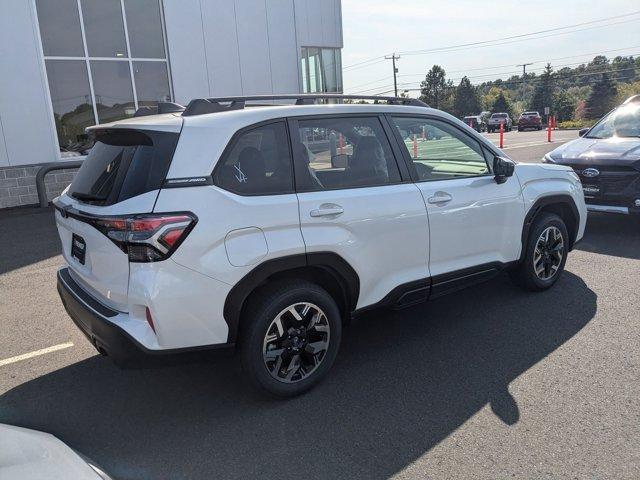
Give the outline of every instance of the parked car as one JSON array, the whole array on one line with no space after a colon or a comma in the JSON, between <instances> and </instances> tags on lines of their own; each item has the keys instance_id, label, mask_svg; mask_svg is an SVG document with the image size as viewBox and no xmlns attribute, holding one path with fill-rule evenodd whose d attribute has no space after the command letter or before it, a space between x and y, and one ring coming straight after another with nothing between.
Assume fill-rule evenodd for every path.
<instances>
[{"instance_id":1,"label":"parked car","mask_svg":"<svg viewBox=\"0 0 640 480\"><path fill-rule=\"evenodd\" d=\"M564 144L544 156L543 161L547 163L566 165L572 167L581 178L588 211L628 214L640 214L640 95L635 95L605 116L592 127L580 130L580 138Z\"/></svg>"},{"instance_id":2,"label":"parked car","mask_svg":"<svg viewBox=\"0 0 640 480\"><path fill-rule=\"evenodd\" d=\"M520 116L518 120L517 129L519 132L527 129L542 130L542 119L540 115L537 111L524 111Z\"/></svg>"},{"instance_id":3,"label":"parked car","mask_svg":"<svg viewBox=\"0 0 640 480\"><path fill-rule=\"evenodd\" d=\"M486 131L486 124L482 118L479 114L478 116L466 116L462 119L464 123L468 125L472 128L478 132L482 132Z\"/></svg>"},{"instance_id":4,"label":"parked car","mask_svg":"<svg viewBox=\"0 0 640 480\"><path fill-rule=\"evenodd\" d=\"M57 438L50 434L38 431L4 424L0 424L0 479L36 480L47 479L102 480L112 479L102 469L86 458L72 449Z\"/></svg>"},{"instance_id":5,"label":"parked car","mask_svg":"<svg viewBox=\"0 0 640 480\"><path fill-rule=\"evenodd\" d=\"M72 183L55 202L55 215L66 265L57 272L58 289L68 314L98 350L123 366L200 352L239 352L246 376L254 386L277 396L292 396L306 391L328 374L338 351L343 323L364 311L383 306L404 307L448 293L506 270L524 289L548 290L559 278L570 250L583 234L587 215L579 180L569 167L514 163L482 135L472 132L458 119L415 100L377 97L378 104L311 104L315 99L342 98L328 95L296 95L296 105L264 105L266 101L289 100L292 96L247 97L193 100L183 112L133 118L89 128L97 142ZM338 140L314 149L312 159L305 141L313 134ZM400 132L420 132L427 128L439 131L438 145ZM263 104L244 108L252 100Z\"/></svg>"},{"instance_id":6,"label":"parked car","mask_svg":"<svg viewBox=\"0 0 640 480\"><path fill-rule=\"evenodd\" d=\"M500 130L500 124L504 124L504 131L512 131L512 120L508 113L493 113L489 118L487 122L487 131L490 133Z\"/></svg>"}]
</instances>

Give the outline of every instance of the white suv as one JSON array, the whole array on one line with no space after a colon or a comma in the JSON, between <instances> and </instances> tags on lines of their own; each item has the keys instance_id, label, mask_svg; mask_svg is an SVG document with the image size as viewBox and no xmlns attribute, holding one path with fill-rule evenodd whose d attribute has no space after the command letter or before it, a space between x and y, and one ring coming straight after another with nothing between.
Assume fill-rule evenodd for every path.
<instances>
[{"instance_id":1,"label":"white suv","mask_svg":"<svg viewBox=\"0 0 640 480\"><path fill-rule=\"evenodd\" d=\"M58 290L69 315L99 351L122 365L184 357L203 351L239 351L246 374L253 384L277 396L292 396L307 390L327 374L338 352L343 324L363 310L379 306L404 307L457 290L506 270L528 290L551 288L562 272L569 251L584 234L586 211L580 181L569 167L545 164L513 164L501 151L458 119L411 99L379 98L376 104L315 104L335 95L198 99L176 112L138 117L89 128L97 141L72 184L55 202L57 224L67 265L58 271ZM263 104L296 98L296 105Z\"/></svg>"}]
</instances>

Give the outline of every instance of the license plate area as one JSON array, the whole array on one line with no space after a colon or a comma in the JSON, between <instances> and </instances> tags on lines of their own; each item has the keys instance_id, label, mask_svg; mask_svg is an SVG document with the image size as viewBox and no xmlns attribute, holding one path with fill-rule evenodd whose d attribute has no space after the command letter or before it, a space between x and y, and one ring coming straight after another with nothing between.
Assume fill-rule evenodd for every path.
<instances>
[{"instance_id":1,"label":"license plate area","mask_svg":"<svg viewBox=\"0 0 640 480\"><path fill-rule=\"evenodd\" d=\"M585 198L594 198L600 195L601 191L600 186L596 185L593 185L583 184L583 191Z\"/></svg>"},{"instance_id":2,"label":"license plate area","mask_svg":"<svg viewBox=\"0 0 640 480\"><path fill-rule=\"evenodd\" d=\"M86 243L84 239L80 236L74 233L72 236L71 253L72 257L74 257L80 264L84 265L85 263L86 247Z\"/></svg>"}]
</instances>

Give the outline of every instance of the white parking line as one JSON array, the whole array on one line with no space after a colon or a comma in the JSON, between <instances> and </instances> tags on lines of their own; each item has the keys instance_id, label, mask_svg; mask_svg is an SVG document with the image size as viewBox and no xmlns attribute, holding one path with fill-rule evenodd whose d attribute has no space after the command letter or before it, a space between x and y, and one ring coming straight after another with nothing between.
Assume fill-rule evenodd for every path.
<instances>
[{"instance_id":1,"label":"white parking line","mask_svg":"<svg viewBox=\"0 0 640 480\"><path fill-rule=\"evenodd\" d=\"M70 342L60 344L56 345L24 354L8 358L0 361L0 367L10 364L25 360L57 351L72 347L74 344Z\"/></svg>"}]
</instances>

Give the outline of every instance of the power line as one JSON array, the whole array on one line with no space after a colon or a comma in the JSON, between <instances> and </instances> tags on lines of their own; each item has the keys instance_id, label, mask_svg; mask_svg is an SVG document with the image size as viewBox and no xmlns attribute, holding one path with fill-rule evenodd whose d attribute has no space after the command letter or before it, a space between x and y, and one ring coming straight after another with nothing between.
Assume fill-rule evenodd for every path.
<instances>
[{"instance_id":1,"label":"power line","mask_svg":"<svg viewBox=\"0 0 640 480\"><path fill-rule=\"evenodd\" d=\"M396 98L398 96L397 87L397 76L398 70L396 67L396 60L400 59L400 56L394 53L390 56L385 56L385 60L391 59L392 61L393 72L394 84L394 90Z\"/></svg>"},{"instance_id":2,"label":"power line","mask_svg":"<svg viewBox=\"0 0 640 480\"><path fill-rule=\"evenodd\" d=\"M435 51L446 50L462 47L482 45L490 43L501 42L505 40L509 40L521 38L553 32L557 32L561 30L599 23L640 14L640 9L626 14L613 16L561 27L557 27L533 32L494 39L477 42L471 42L469 43L429 49L399 52L400 54L407 55L412 55L426 53L430 53ZM597 25L590 28L598 28L609 25ZM580 31L587 29L577 30ZM636 19L626 21L632 21Z\"/></svg>"},{"instance_id":3,"label":"power line","mask_svg":"<svg viewBox=\"0 0 640 480\"><path fill-rule=\"evenodd\" d=\"M544 60L533 61L534 64L541 63L545 63L572 58L585 57L589 57L592 55L601 55L606 53L617 52L630 49L640 48L640 45L635 45L626 47L601 51L568 56L544 59ZM490 69L505 68L511 66L511 64L504 65L500 65L487 67L482 67L470 69L448 71L448 73L463 73L473 71L492 70ZM422 76L426 74L424 73L415 73L398 75L399 77L408 76ZM561 65L558 66L563 66L578 65L586 62L578 62ZM628 56L633 56L638 54L625 54Z\"/></svg>"},{"instance_id":4,"label":"power line","mask_svg":"<svg viewBox=\"0 0 640 480\"><path fill-rule=\"evenodd\" d=\"M578 74L561 75L557 76L559 72L554 72L555 78L561 80L568 78L581 77L606 73L616 74L616 80L618 73L637 69L634 67L611 69L592 72L586 72ZM511 80L501 81L500 86L505 85L510 85L523 83L522 79L517 80ZM391 87L391 85L383 86L369 89L362 91L356 92L353 94L363 94L381 88ZM414 85L422 82L411 82L399 83L399 87ZM385 93L389 93L393 90L388 90L383 92L372 93L372 95L380 95ZM402 88L403 90L414 91L418 91L422 88L409 88L411 89ZM537 77L531 80L534 83L540 81L542 77ZM624 76L620 76L619 79L625 78ZM461 79L452 79L456 81Z\"/></svg>"},{"instance_id":5,"label":"power line","mask_svg":"<svg viewBox=\"0 0 640 480\"><path fill-rule=\"evenodd\" d=\"M522 66L523 70L523 74L522 77L524 82L523 83L523 89L522 94L523 98L522 100L524 101L525 94L526 80L526 67L534 64L532 63L523 63L515 66Z\"/></svg>"},{"instance_id":6,"label":"power line","mask_svg":"<svg viewBox=\"0 0 640 480\"><path fill-rule=\"evenodd\" d=\"M495 73L466 76L471 80L483 77L492 77L506 75L513 75L519 73L519 71L506 71L504 72L499 72ZM578 65L585 65L584 61L578 62L554 65L556 75L559 74L558 69ZM359 90L351 93L359 94L387 87L392 85L386 85L382 86L378 86L363 90ZM389 77L383 77L383 78L362 84L356 87L352 87L353 89L386 80ZM410 85L423 81L421 80L411 82L404 82L399 85ZM456 77L448 79L454 82L460 81L463 77ZM542 71L547 67L540 67L532 69L535 72ZM418 75L423 76L426 74L411 74L399 75L399 77L412 75L410 76ZM626 55L634 57L640 55L640 54L636 53ZM509 66L507 65L503 65L501 66L497 66L496 68ZM548 63L554 58L544 61ZM456 72L463 72L466 70L460 70ZM532 62L535 63L542 63L543 61L538 62ZM503 80L502 83L507 82L507 80ZM573 58L571 57L561 57L564 58ZM494 67L486 67L490 69ZM561 59L562 58L558 58L554 60ZM473 69L466 71L472 71Z\"/></svg>"},{"instance_id":7,"label":"power line","mask_svg":"<svg viewBox=\"0 0 640 480\"><path fill-rule=\"evenodd\" d=\"M407 55L415 55L453 49L459 49L463 47L475 47L492 43L538 35L545 33L554 32L587 25L591 25L608 21L640 14L640 10L628 13L575 24L516 35L504 37L478 42L473 42L429 49L409 51L401 51L400 54ZM374 57L349 65L344 66L343 70L351 69L355 67L362 66L366 64L377 64L384 60L384 55ZM637 20L638 19L627 19L626 21L605 25L596 25L586 29L576 30L579 31L587 30L591 28L598 28L610 26ZM565 33L575 33L573 32L562 32Z\"/></svg>"}]
</instances>

